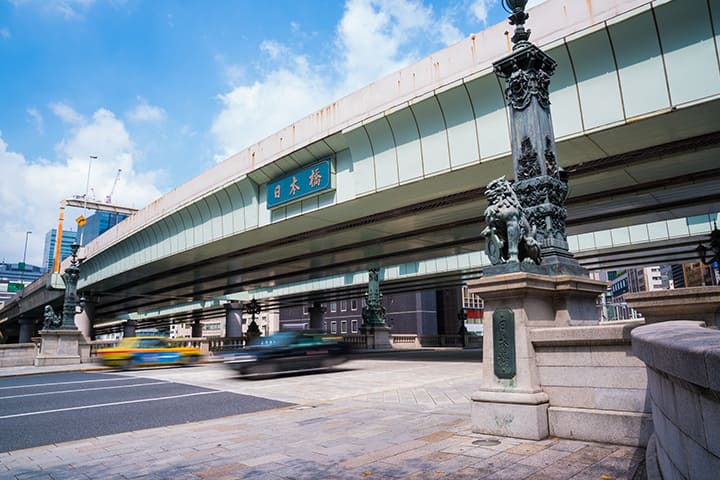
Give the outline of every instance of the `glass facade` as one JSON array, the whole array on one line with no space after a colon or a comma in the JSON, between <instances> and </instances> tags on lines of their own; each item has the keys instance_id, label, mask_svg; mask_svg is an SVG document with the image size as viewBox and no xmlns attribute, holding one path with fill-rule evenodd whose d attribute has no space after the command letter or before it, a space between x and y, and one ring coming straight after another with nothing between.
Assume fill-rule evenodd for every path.
<instances>
[{"instance_id":1,"label":"glass facade","mask_svg":"<svg viewBox=\"0 0 720 480\"><path fill-rule=\"evenodd\" d=\"M43 257L43 262L42 267L44 271L52 270L54 261L57 230L53 229L46 233ZM61 261L71 255L71 250L70 246L78 239L76 231L62 230L61 250L60 253Z\"/></svg>"}]
</instances>

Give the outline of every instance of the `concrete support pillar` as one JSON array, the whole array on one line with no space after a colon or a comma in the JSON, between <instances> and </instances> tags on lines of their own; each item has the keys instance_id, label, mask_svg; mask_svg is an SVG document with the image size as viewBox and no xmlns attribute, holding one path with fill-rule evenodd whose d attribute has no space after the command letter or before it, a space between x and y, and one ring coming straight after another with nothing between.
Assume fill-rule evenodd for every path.
<instances>
[{"instance_id":1,"label":"concrete support pillar","mask_svg":"<svg viewBox=\"0 0 720 480\"><path fill-rule=\"evenodd\" d=\"M242 329L242 322L243 308L242 303L231 303L225 304L225 337L242 337L243 334Z\"/></svg>"},{"instance_id":2,"label":"concrete support pillar","mask_svg":"<svg viewBox=\"0 0 720 480\"><path fill-rule=\"evenodd\" d=\"M95 304L87 299L84 304L84 307L82 312L75 315L75 324L87 340L94 338L93 324L95 317Z\"/></svg>"},{"instance_id":3,"label":"concrete support pillar","mask_svg":"<svg viewBox=\"0 0 720 480\"><path fill-rule=\"evenodd\" d=\"M326 312L326 308L321 306L321 302L314 302L312 307L308 309L310 317L310 329L324 329L323 323L324 317L324 313Z\"/></svg>"},{"instance_id":4,"label":"concrete support pillar","mask_svg":"<svg viewBox=\"0 0 720 480\"><path fill-rule=\"evenodd\" d=\"M136 336L137 321L135 320L127 320L125 324L123 326L123 337L132 337Z\"/></svg>"},{"instance_id":5,"label":"concrete support pillar","mask_svg":"<svg viewBox=\"0 0 720 480\"><path fill-rule=\"evenodd\" d=\"M193 312L193 322L192 327L191 334L193 338L202 338L202 323L201 325L202 312Z\"/></svg>"},{"instance_id":6,"label":"concrete support pillar","mask_svg":"<svg viewBox=\"0 0 720 480\"><path fill-rule=\"evenodd\" d=\"M21 317L18 321L19 325L19 343L30 343L32 337L34 333L34 325L35 323L33 319Z\"/></svg>"}]
</instances>

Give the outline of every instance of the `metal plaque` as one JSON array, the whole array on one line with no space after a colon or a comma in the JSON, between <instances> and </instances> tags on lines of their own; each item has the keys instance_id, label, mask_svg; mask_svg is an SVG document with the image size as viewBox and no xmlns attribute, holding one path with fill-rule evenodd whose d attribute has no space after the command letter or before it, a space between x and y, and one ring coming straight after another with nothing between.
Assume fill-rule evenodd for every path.
<instances>
[{"instance_id":1,"label":"metal plaque","mask_svg":"<svg viewBox=\"0 0 720 480\"><path fill-rule=\"evenodd\" d=\"M511 379L516 376L516 360L514 312L509 309L498 309L493 314L493 339L494 361L494 372L497 377L501 379Z\"/></svg>"},{"instance_id":2,"label":"metal plaque","mask_svg":"<svg viewBox=\"0 0 720 480\"><path fill-rule=\"evenodd\" d=\"M309 167L286 176L269 183L267 189L267 208L270 209L286 205L290 203L334 189L334 175L331 159L326 159Z\"/></svg>"}]
</instances>

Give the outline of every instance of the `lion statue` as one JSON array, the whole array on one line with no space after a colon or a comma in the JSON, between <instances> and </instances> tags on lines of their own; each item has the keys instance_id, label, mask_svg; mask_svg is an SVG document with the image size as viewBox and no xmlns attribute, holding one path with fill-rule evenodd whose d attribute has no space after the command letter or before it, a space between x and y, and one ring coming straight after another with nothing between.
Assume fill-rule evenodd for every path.
<instances>
[{"instance_id":1,"label":"lion statue","mask_svg":"<svg viewBox=\"0 0 720 480\"><path fill-rule=\"evenodd\" d=\"M56 315L54 311L50 305L46 305L44 311L44 316L43 329L59 329L62 325L62 319Z\"/></svg>"},{"instance_id":2,"label":"lion statue","mask_svg":"<svg viewBox=\"0 0 720 480\"><path fill-rule=\"evenodd\" d=\"M485 251L493 265L504 263L531 261L539 265L541 261L540 247L535 238L535 227L530 225L525 215L521 204L508 180L503 176L487 184L486 194L488 205L484 213L486 226L482 233L486 238Z\"/></svg>"}]
</instances>

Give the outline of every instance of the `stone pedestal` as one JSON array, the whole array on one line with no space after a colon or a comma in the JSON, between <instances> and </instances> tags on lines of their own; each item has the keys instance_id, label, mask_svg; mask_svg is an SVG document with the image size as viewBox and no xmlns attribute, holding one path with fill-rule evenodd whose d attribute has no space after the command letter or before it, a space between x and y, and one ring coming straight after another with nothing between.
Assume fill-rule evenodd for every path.
<instances>
[{"instance_id":1,"label":"stone pedestal","mask_svg":"<svg viewBox=\"0 0 720 480\"><path fill-rule=\"evenodd\" d=\"M61 365L80 364L82 360L81 351L82 346L86 344L83 334L80 330L62 329L56 330L40 330L41 344L40 352L35 360L35 366L46 366Z\"/></svg>"},{"instance_id":2,"label":"stone pedestal","mask_svg":"<svg viewBox=\"0 0 720 480\"><path fill-rule=\"evenodd\" d=\"M376 327L368 327L362 330L362 332L366 337L367 348L373 350L392 350L392 341L390 333L390 328L385 326L378 326Z\"/></svg>"},{"instance_id":3,"label":"stone pedestal","mask_svg":"<svg viewBox=\"0 0 720 480\"><path fill-rule=\"evenodd\" d=\"M623 296L628 305L642 314L648 324L657 322L681 320L690 320L703 321L707 325L715 328L720 327L720 286L705 286L643 292L628 293Z\"/></svg>"},{"instance_id":4,"label":"stone pedestal","mask_svg":"<svg viewBox=\"0 0 720 480\"><path fill-rule=\"evenodd\" d=\"M535 355L530 336L530 328L597 324L598 316L595 298L606 289L606 283L592 280L586 277L564 275L552 276L523 272L517 272L483 278L469 285L470 292L481 296L485 303L483 326L484 337L483 382L479 390L472 395L472 428L474 432L539 440L549 434L547 411L549 406L549 398L541 387Z\"/></svg>"}]
</instances>

